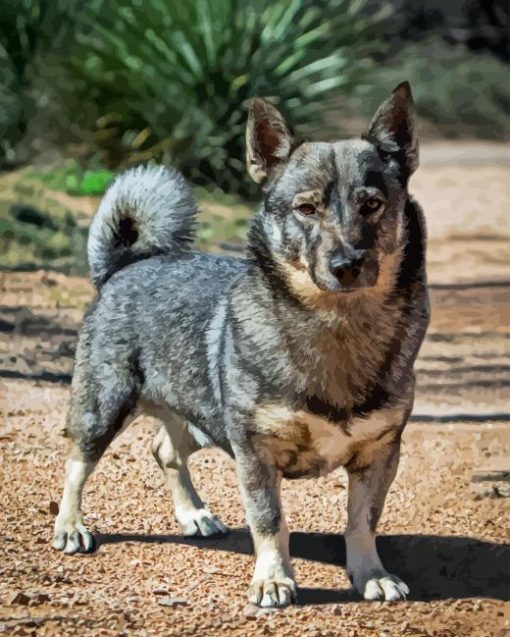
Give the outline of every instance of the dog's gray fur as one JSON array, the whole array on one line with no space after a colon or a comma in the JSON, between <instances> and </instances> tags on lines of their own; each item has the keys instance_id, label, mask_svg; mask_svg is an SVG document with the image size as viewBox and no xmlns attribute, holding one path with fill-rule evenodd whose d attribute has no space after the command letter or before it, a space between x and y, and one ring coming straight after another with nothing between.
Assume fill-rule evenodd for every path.
<instances>
[{"instance_id":1,"label":"dog's gray fur","mask_svg":"<svg viewBox=\"0 0 510 637\"><path fill-rule=\"evenodd\" d=\"M264 99L252 102L247 131L247 171L266 191L264 204L252 221L245 260L216 256L190 250L196 208L188 188L178 174L161 168L140 168L123 174L108 191L92 224L89 243L90 273L100 292L86 315L77 351L68 426L74 445L68 463L66 487L56 525L54 546L69 553L92 548L92 538L84 526L80 509L81 490L88 474L117 433L140 411L159 417L163 424L153 450L167 477L181 525L186 533L212 534L225 528L204 506L192 485L184 463L191 452L204 444L216 444L234 457L257 557L249 598L262 606L287 605L296 595L288 551L288 536L279 497L280 479L322 474L343 464L350 476L347 536L347 567L356 588L368 599L399 599L409 591L403 582L385 571L375 549L375 528L397 467L401 434L412 407L414 388L413 364L428 323L423 212L407 193L408 178L418 164L418 150L414 130L410 87L404 82L381 107L363 139L340 142L296 144L281 114Z\"/></svg>"},{"instance_id":2,"label":"dog's gray fur","mask_svg":"<svg viewBox=\"0 0 510 637\"><path fill-rule=\"evenodd\" d=\"M88 255L91 278L98 288L114 271L123 268L129 263L160 254L172 254L176 256L189 246L194 239L197 208L190 188L178 171L170 171L164 167L152 168L138 167L119 176L106 193L90 226L88 246ZM133 233L138 233L135 242Z\"/></svg>"}]
</instances>

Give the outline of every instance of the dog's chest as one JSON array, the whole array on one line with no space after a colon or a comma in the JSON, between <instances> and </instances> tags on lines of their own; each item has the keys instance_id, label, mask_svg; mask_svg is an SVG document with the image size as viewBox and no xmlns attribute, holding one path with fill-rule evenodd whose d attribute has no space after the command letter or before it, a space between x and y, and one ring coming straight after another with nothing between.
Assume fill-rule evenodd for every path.
<instances>
[{"instance_id":1,"label":"dog's chest","mask_svg":"<svg viewBox=\"0 0 510 637\"><path fill-rule=\"evenodd\" d=\"M334 325L331 329L323 329L321 324L311 325L306 341L300 333L301 343L300 355L293 358L294 365L302 372L307 393L321 396L328 402L332 399L338 404L348 407L366 400L366 388L376 381L382 381L381 370L383 366L387 368L391 354L391 344L400 327L400 313L398 307L382 307L380 303L374 300L368 300L364 304L345 312L338 325Z\"/></svg>"},{"instance_id":2,"label":"dog's chest","mask_svg":"<svg viewBox=\"0 0 510 637\"><path fill-rule=\"evenodd\" d=\"M382 409L366 417L352 417L341 423L333 423L326 419L302 410L296 411L277 405L267 405L257 409L255 416L256 431L253 436L253 442L258 452L281 471L286 478L312 477L325 474L356 459L356 463L365 466L372 462L380 450L391 441L402 424L405 409L401 406Z\"/></svg>"}]
</instances>

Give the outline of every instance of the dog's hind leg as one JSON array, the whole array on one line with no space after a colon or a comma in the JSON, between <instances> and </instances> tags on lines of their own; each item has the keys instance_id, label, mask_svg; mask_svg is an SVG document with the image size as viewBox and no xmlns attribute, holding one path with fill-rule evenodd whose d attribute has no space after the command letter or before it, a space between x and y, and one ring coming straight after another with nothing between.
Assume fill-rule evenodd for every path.
<instances>
[{"instance_id":1,"label":"dog's hind leg","mask_svg":"<svg viewBox=\"0 0 510 637\"><path fill-rule=\"evenodd\" d=\"M193 536L198 535L205 536L226 533L227 529L218 518L209 511L194 488L186 461L192 453L201 447L190 433L185 423L177 418L172 417L163 423L152 445L152 453L163 472L174 503L175 513L177 519L185 536Z\"/></svg>"},{"instance_id":2,"label":"dog's hind leg","mask_svg":"<svg viewBox=\"0 0 510 637\"><path fill-rule=\"evenodd\" d=\"M53 547L67 554L92 551L94 547L93 537L84 525L81 507L82 492L86 481L110 443L126 424L135 409L138 393L134 380L127 374L123 375L118 369L112 371L109 383L87 382L81 376L81 369L76 369L68 421L67 431L72 440L71 450L66 463L66 473L64 491L55 524Z\"/></svg>"},{"instance_id":3,"label":"dog's hind leg","mask_svg":"<svg viewBox=\"0 0 510 637\"><path fill-rule=\"evenodd\" d=\"M84 525L81 507L82 491L87 479L92 472L96 463L83 453L79 445L74 444L66 462L66 473L64 490L55 524L53 543L53 548L60 550L67 554L73 554L79 552L89 552L93 550L95 545L93 537Z\"/></svg>"}]
</instances>

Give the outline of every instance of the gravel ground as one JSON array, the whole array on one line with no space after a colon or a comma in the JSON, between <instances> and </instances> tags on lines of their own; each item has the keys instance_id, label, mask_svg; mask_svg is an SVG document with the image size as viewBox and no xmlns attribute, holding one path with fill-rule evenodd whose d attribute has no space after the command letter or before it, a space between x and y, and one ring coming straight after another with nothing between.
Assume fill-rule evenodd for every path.
<instances>
[{"instance_id":1,"label":"gravel ground","mask_svg":"<svg viewBox=\"0 0 510 637\"><path fill-rule=\"evenodd\" d=\"M470 484L472 467L508 451L508 431L505 423L460 426L413 424L406 430L399 474L390 492L380 528L380 549L387 566L405 579L412 591L409 601L395 604L362 602L349 589L342 532L345 523L346 481L341 469L322 479L286 482L282 495L292 533L290 545L300 589L297 607L268 614L246 605L246 589L250 579L253 560L231 460L216 450L200 451L192 460L192 472L201 495L232 530L226 539L183 539L173 518L169 499L149 450L153 429L148 421L132 428L112 446L90 481L84 501L87 522L97 535L98 551L90 556L66 557L49 548L56 503L60 496L66 441L61 435L67 398L67 388L10 380L5 383L8 425L2 434L2 516L0 527L0 633L18 635L286 635L326 635L493 636L504 629L509 567L507 499L474 498ZM167 606L174 599L182 600L182 604Z\"/></svg>"},{"instance_id":2,"label":"gravel ground","mask_svg":"<svg viewBox=\"0 0 510 637\"><path fill-rule=\"evenodd\" d=\"M184 539L179 533L159 471L149 452L153 431L149 419L134 425L111 447L88 484L84 500L87 522L96 535L99 550L89 556L66 557L49 548L53 524L60 497L67 441L62 436L76 331L92 291L85 280L42 272L0 274L0 635L176 636L245 635L388 637L399 636L486 637L510 635L510 603L509 499L485 496L471 481L472 471L495 462L510 464L510 418L508 414L509 325L509 281L505 240L509 239L507 170L501 151L493 162L486 147L469 147L468 162L458 150L446 155L436 147L429 150L414 188L428 211L430 234L429 255L433 316L431 328L418 361L418 392L413 421L405 431L401 465L380 523L380 551L388 569L403 577L412 590L408 600L400 603L363 602L351 590L345 571L345 550L342 533L345 524L346 482L342 469L318 480L285 482L283 494L291 534L291 550L299 586L298 605L281 611L264 612L246 604L246 592L254 561L231 460L217 450L203 450L194 456L190 465L198 489L213 511L232 529L223 539ZM482 159L472 165L477 148Z\"/></svg>"}]
</instances>

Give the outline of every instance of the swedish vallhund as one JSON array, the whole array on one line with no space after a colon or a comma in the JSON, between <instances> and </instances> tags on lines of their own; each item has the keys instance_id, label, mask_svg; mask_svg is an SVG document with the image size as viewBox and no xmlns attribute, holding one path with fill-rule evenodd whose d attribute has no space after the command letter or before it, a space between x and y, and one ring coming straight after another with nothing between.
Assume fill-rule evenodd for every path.
<instances>
[{"instance_id":1,"label":"swedish vallhund","mask_svg":"<svg viewBox=\"0 0 510 637\"><path fill-rule=\"evenodd\" d=\"M245 259L207 254L193 249L197 209L189 187L177 172L161 167L137 167L120 175L106 193L91 224L88 246L91 277L99 293L86 314L78 343L67 428L73 446L67 462L65 484L52 546L69 554L92 551L95 541L82 522L81 497L85 481L115 436L141 412L162 422L153 445L153 454L164 473L173 498L176 517L185 535L211 536L227 529L208 509L194 489L185 461L197 449L215 444L233 457L257 558L248 600L263 607L285 606L296 599L296 587L289 555L289 537L279 494L281 478L318 477L343 465L348 473L348 521L345 534L348 573L355 588L365 599L394 600L405 598L410 591L404 581L386 571L376 550L375 530L398 465L401 436L413 405L414 381L413 365L428 324L429 311L425 269L425 230L422 210L408 193L408 181L419 162L413 119L413 100L409 84L404 82L383 102L362 138L328 143L296 143L281 113L269 101L252 100L246 130L247 171L265 192L264 203L251 222Z\"/></svg>"}]
</instances>

